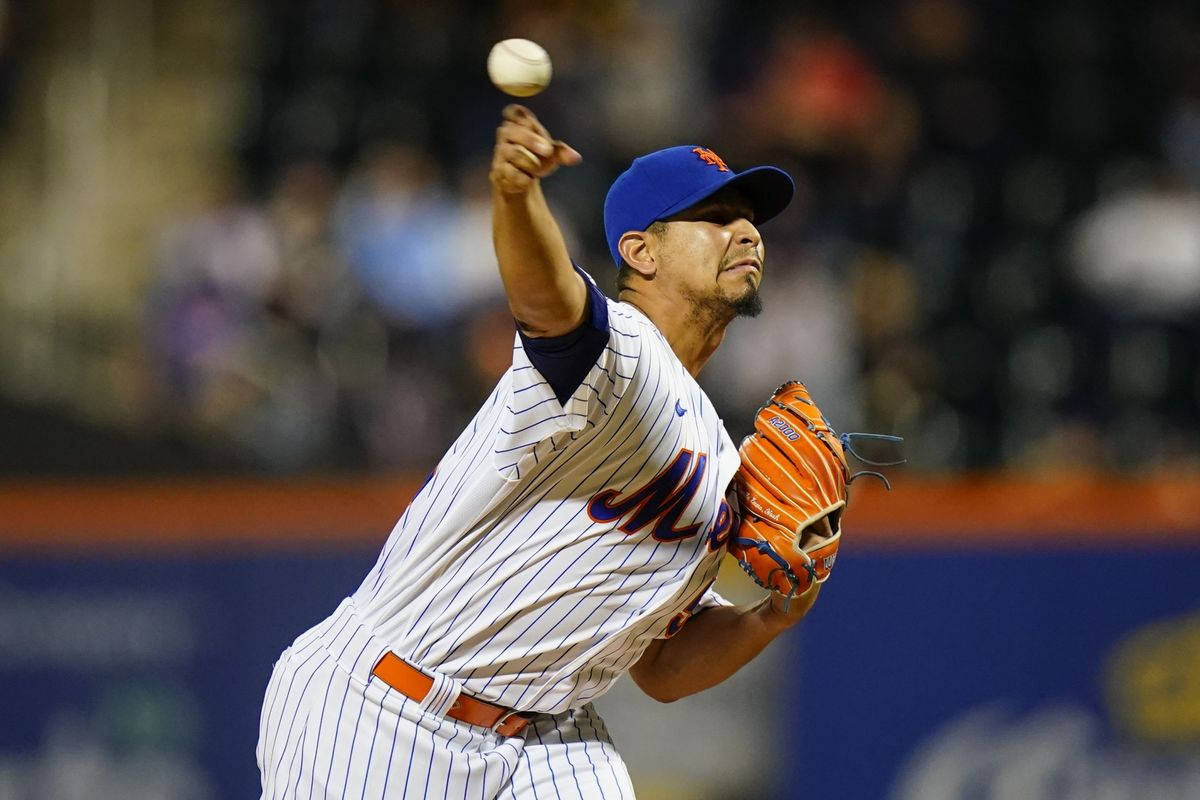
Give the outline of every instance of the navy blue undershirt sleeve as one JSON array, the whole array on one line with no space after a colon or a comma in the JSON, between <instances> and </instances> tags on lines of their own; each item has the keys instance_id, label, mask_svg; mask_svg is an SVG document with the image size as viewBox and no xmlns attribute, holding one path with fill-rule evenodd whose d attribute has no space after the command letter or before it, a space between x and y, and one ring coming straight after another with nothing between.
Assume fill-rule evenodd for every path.
<instances>
[{"instance_id":1,"label":"navy blue undershirt sleeve","mask_svg":"<svg viewBox=\"0 0 1200 800\"><path fill-rule=\"evenodd\" d=\"M574 266L586 285L588 308L581 326L568 333L557 337L531 338L517 328L529 360L552 387L560 404L565 404L586 377L609 340L609 325L606 298L589 276L580 267Z\"/></svg>"}]
</instances>

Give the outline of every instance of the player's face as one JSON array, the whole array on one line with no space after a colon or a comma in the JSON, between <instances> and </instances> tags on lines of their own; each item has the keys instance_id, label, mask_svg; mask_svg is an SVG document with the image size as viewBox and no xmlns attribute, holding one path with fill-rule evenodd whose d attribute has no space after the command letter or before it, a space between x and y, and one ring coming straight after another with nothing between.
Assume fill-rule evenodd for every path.
<instances>
[{"instance_id":1,"label":"player's face","mask_svg":"<svg viewBox=\"0 0 1200 800\"><path fill-rule=\"evenodd\" d=\"M758 293L763 271L764 249L760 233L753 223L754 213L749 200L734 190L719 193L666 220L660 243L660 276L670 281L685 299L702 308L738 315L755 316L762 310Z\"/></svg>"}]
</instances>

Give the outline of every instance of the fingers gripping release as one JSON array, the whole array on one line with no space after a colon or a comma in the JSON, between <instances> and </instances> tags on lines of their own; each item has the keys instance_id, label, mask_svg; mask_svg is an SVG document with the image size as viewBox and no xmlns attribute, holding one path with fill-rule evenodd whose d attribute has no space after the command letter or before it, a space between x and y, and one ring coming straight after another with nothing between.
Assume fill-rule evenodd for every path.
<instances>
[{"instance_id":1,"label":"fingers gripping release","mask_svg":"<svg viewBox=\"0 0 1200 800\"><path fill-rule=\"evenodd\" d=\"M524 194L540 179L549 176L561 166L571 166L581 162L580 154L564 142L553 138L531 110L518 104L511 104L504 109L501 123L498 128L489 177L493 186L503 194Z\"/></svg>"}]
</instances>

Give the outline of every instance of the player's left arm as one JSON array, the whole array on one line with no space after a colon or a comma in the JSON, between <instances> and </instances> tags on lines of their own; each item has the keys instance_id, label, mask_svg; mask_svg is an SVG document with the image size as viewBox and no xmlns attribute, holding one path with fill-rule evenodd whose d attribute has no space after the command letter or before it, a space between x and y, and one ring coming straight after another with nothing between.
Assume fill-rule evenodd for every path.
<instances>
[{"instance_id":1,"label":"player's left arm","mask_svg":"<svg viewBox=\"0 0 1200 800\"><path fill-rule=\"evenodd\" d=\"M727 547L757 584L771 591L766 599L743 608L711 607L692 616L674 637L654 642L630 671L634 680L648 695L665 703L699 692L723 681L756 656L771 640L805 616L815 601L821 584L830 576L841 535L841 513L847 503L847 486L857 475L874 475L889 484L881 473L866 471L851 475L844 455L852 436L901 441L896 437L862 434L834 434L801 382L786 381L755 416L755 431L738 447L741 464L734 480L741 514Z\"/></svg>"},{"instance_id":2,"label":"player's left arm","mask_svg":"<svg viewBox=\"0 0 1200 800\"><path fill-rule=\"evenodd\" d=\"M820 584L814 584L807 592L792 599L786 611L784 597L774 593L754 604L740 607L713 606L696 613L673 638L655 640L629 671L633 680L647 695L661 702L671 702L707 689L725 680L760 653L777 636L800 621L812 606L820 590Z\"/></svg>"},{"instance_id":3,"label":"player's left arm","mask_svg":"<svg viewBox=\"0 0 1200 800\"><path fill-rule=\"evenodd\" d=\"M631 677L646 694L661 702L670 702L707 689L725 680L760 653L777 636L800 621L812 607L819 593L820 584L815 582L804 592L789 599L774 591L759 602L741 607L713 606L698 612L672 638L655 640L630 670ZM822 517L803 529L800 539L803 543L820 542L832 536L832 528L828 517Z\"/></svg>"}]
</instances>

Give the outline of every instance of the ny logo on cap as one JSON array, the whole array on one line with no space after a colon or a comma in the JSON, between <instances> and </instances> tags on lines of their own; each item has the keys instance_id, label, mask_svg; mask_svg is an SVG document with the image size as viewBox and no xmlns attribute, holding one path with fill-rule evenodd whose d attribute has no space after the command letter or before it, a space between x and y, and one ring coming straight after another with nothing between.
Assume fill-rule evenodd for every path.
<instances>
[{"instance_id":1,"label":"ny logo on cap","mask_svg":"<svg viewBox=\"0 0 1200 800\"><path fill-rule=\"evenodd\" d=\"M706 148L696 147L691 149L701 160L710 165L716 166L721 172L730 171L723 159L710 149Z\"/></svg>"}]
</instances>

